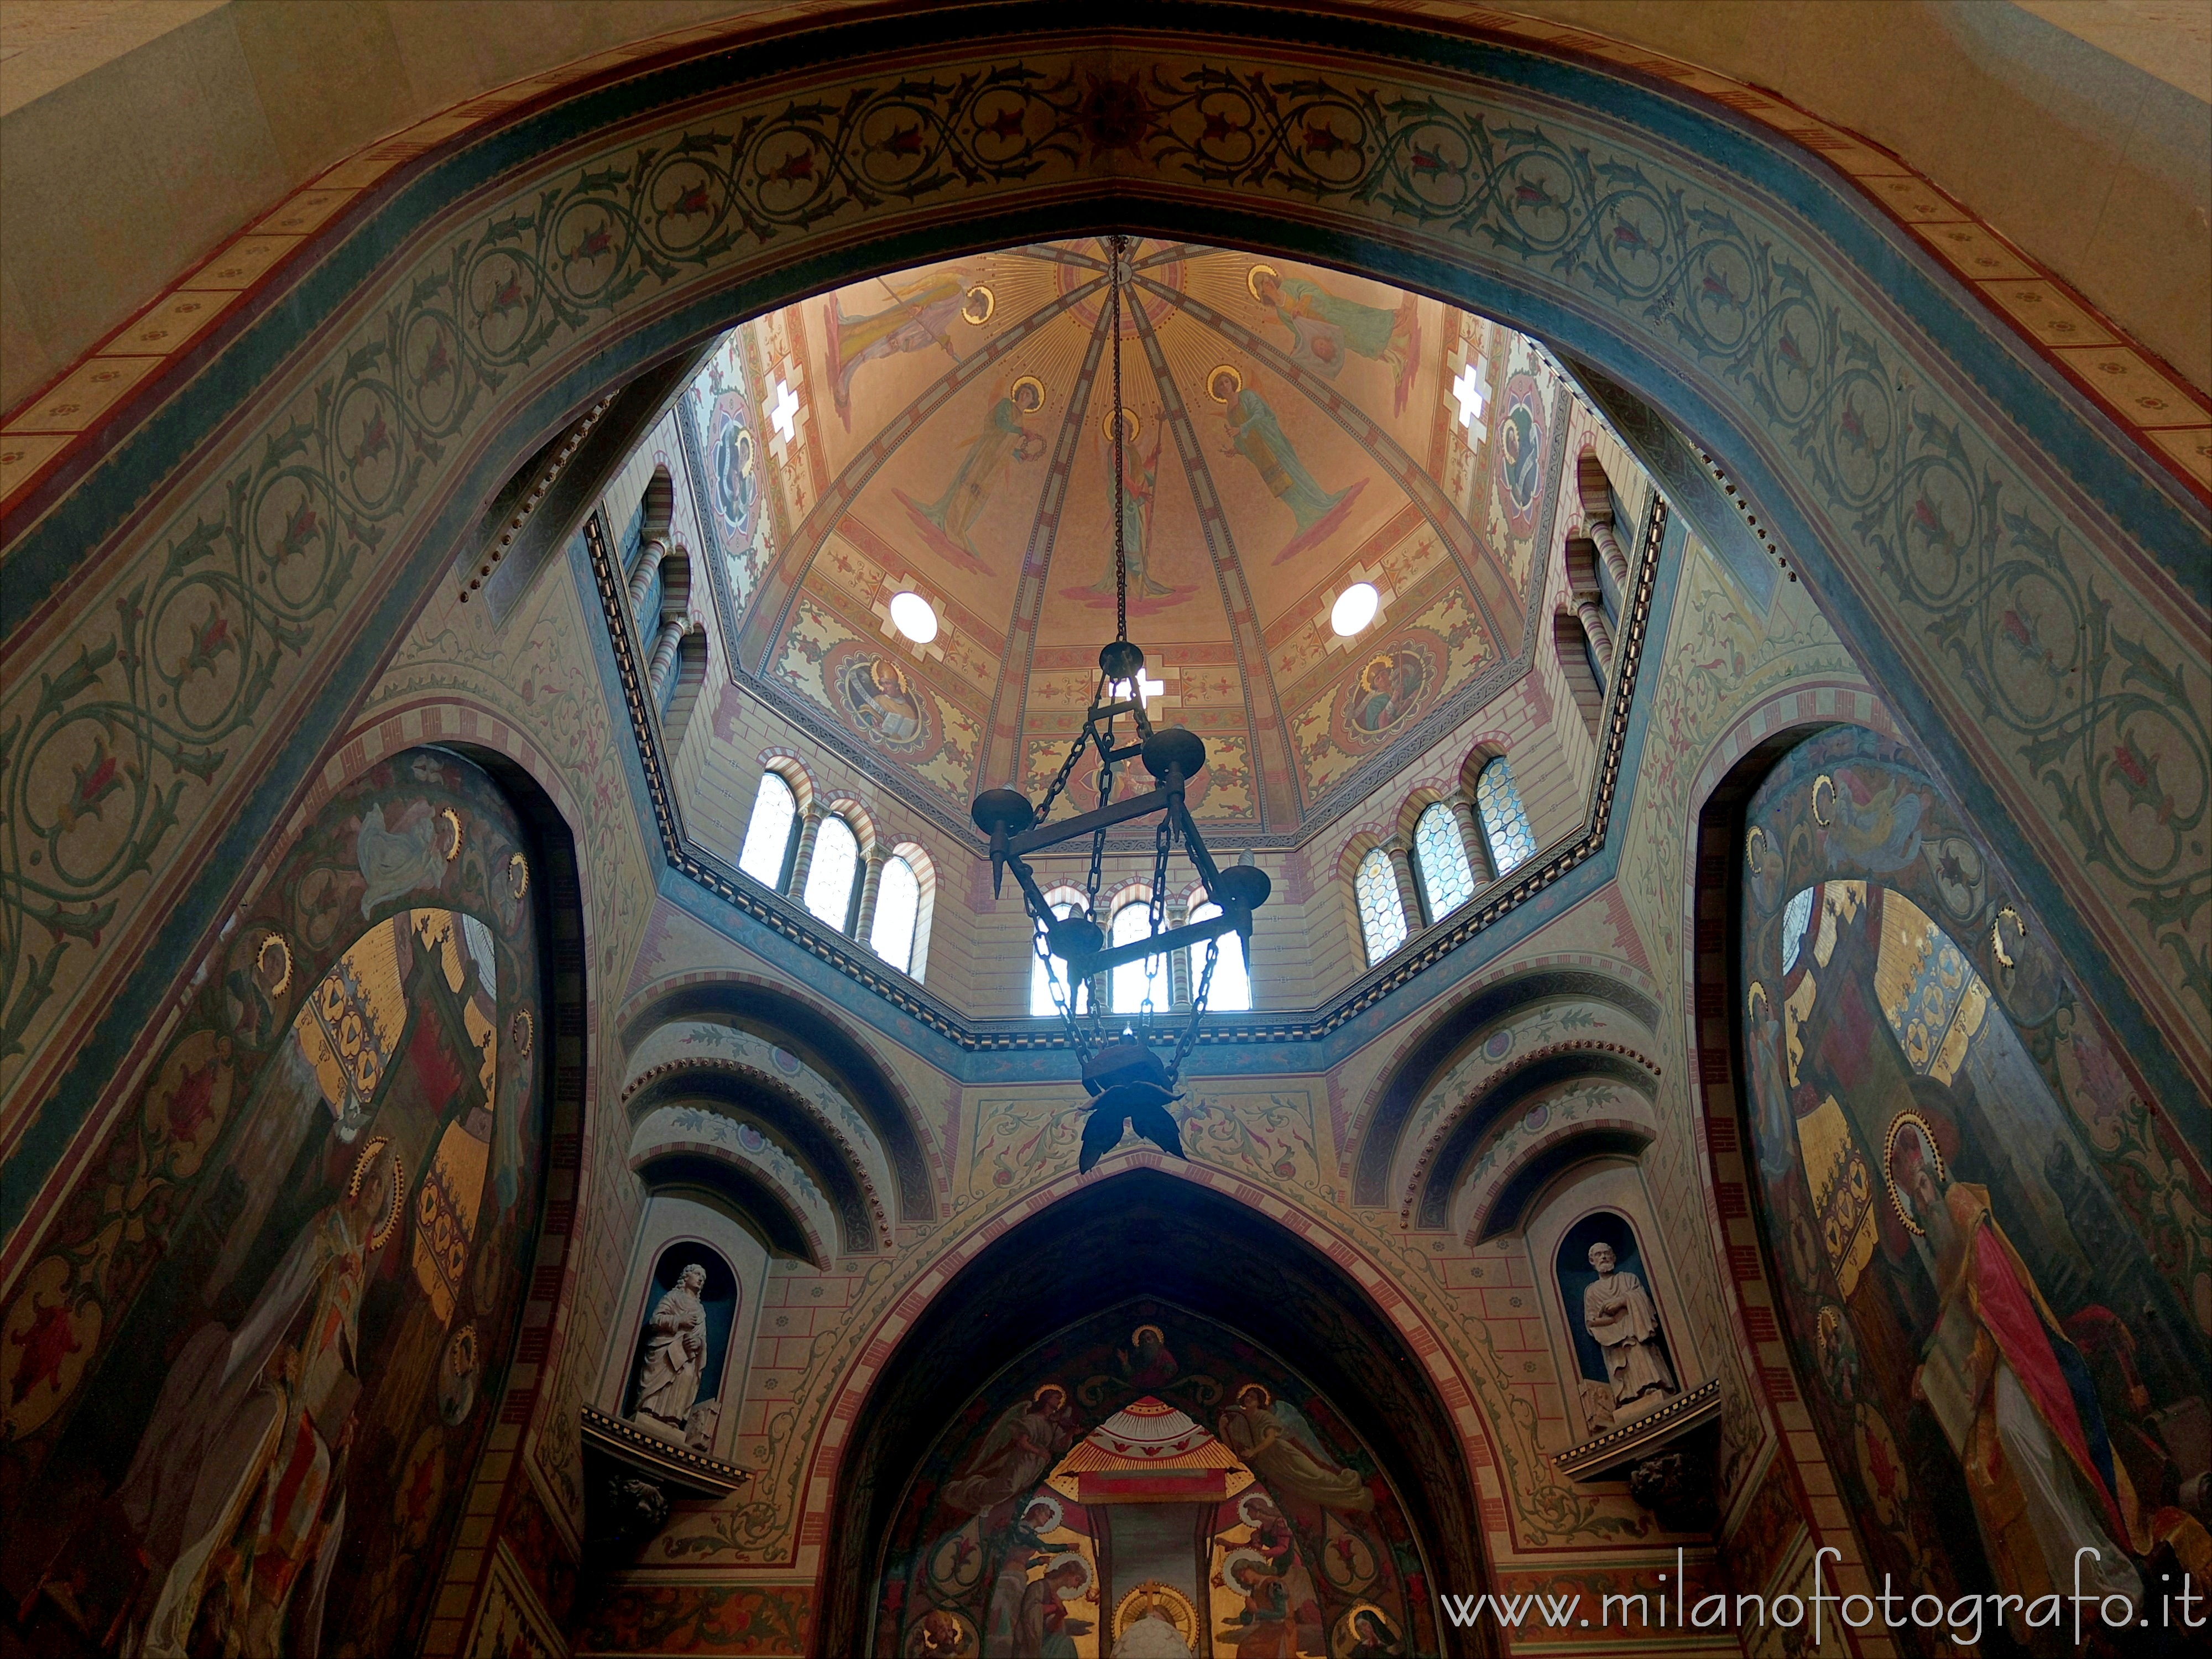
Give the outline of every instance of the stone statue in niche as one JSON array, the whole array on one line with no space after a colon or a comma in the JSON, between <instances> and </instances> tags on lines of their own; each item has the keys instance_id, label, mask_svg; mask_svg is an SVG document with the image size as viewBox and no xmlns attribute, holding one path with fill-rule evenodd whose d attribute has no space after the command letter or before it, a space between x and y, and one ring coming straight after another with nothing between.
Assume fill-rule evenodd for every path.
<instances>
[{"instance_id":1,"label":"stone statue in niche","mask_svg":"<svg viewBox=\"0 0 2212 1659\"><path fill-rule=\"evenodd\" d=\"M696 1261L684 1267L675 1286L660 1297L648 1322L647 1340L637 1377L637 1401L632 1419L642 1425L686 1440L706 1359L706 1311L700 1295L707 1282L706 1267Z\"/></svg>"},{"instance_id":2,"label":"stone statue in niche","mask_svg":"<svg viewBox=\"0 0 2212 1659\"><path fill-rule=\"evenodd\" d=\"M1675 1392L1674 1382L1661 1345L1657 1316L1649 1294L1635 1273L1619 1267L1614 1247L1601 1240L1589 1246L1589 1261L1598 1277L1584 1290L1583 1313L1585 1331L1604 1352L1615 1421L1642 1413Z\"/></svg>"}]
</instances>

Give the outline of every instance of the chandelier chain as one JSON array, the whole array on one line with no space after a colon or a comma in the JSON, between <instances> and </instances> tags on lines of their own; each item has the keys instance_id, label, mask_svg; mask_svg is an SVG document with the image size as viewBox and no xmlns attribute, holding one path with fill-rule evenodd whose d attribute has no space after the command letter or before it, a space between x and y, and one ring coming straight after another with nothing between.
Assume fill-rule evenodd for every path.
<instances>
[{"instance_id":1,"label":"chandelier chain","mask_svg":"<svg viewBox=\"0 0 2212 1659\"><path fill-rule=\"evenodd\" d=\"M1127 641L1127 562L1124 451L1127 419L1124 409L1121 360L1121 282L1126 238L1117 234L1110 239L1110 291L1112 373L1112 404L1109 418L1113 430L1115 532L1117 615L1117 641Z\"/></svg>"},{"instance_id":2,"label":"chandelier chain","mask_svg":"<svg viewBox=\"0 0 2212 1659\"><path fill-rule=\"evenodd\" d=\"M1067 788L1073 771L1086 748L1086 742L1079 737L1071 747L1043 797L1036 814L1036 821L1041 824L1048 818L1057 799ZM1094 690L1092 701L1096 705L1105 688L1104 678L1102 672L1099 688Z\"/></svg>"},{"instance_id":3,"label":"chandelier chain","mask_svg":"<svg viewBox=\"0 0 2212 1659\"><path fill-rule=\"evenodd\" d=\"M1168 1072L1171 1078L1179 1076L1183 1064L1198 1036L1201 1019L1209 1002L1211 985L1219 953L1219 940L1218 937L1207 941L1204 966L1197 985L1194 987L1191 1014L1178 1040Z\"/></svg>"}]
</instances>

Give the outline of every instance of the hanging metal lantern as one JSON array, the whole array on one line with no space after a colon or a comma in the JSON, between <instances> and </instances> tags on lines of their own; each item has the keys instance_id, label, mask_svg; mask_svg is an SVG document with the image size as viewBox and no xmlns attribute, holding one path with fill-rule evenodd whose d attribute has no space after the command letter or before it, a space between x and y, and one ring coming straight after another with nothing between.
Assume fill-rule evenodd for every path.
<instances>
[{"instance_id":1,"label":"hanging metal lantern","mask_svg":"<svg viewBox=\"0 0 2212 1659\"><path fill-rule=\"evenodd\" d=\"M1249 963L1253 914L1270 895L1270 878L1250 863L1218 866L1188 811L1186 792L1206 764L1204 742L1187 728L1152 724L1144 702L1144 652L1127 639L1124 450L1127 421L1112 420L1117 634L1099 653L1099 678L1082 728L1040 804L1009 787L986 791L973 802L971 817L990 842L994 897L1011 870L1022 894L1055 1006L1082 1064L1082 1080L1094 1103L1083 1133L1079 1167L1085 1173L1121 1139L1125 1124L1173 1156L1183 1157L1176 1121L1166 1109L1208 1002L1221 937L1236 933ZM1111 945L1097 914L1107 836L1115 827L1155 819L1154 856L1147 937ZM1091 851L1084 909L1066 917L1054 913L1026 860L1030 855L1088 837ZM1187 1018L1164 1060L1154 1049L1162 1007L1153 995L1160 965L1174 950L1206 946ZM1179 846L1219 914L1205 921L1163 930L1170 860ZM1082 985L1139 960L1146 964L1146 989L1139 1009L1118 1013L1100 1006L1109 998L1082 995ZM1110 238L1109 308L1114 410L1121 410L1121 316L1127 254L1125 238ZM1098 754L1097 805L1060 822L1049 821L1083 754L1091 749ZM1132 761L1140 762L1153 787L1116 801L1116 781Z\"/></svg>"}]
</instances>

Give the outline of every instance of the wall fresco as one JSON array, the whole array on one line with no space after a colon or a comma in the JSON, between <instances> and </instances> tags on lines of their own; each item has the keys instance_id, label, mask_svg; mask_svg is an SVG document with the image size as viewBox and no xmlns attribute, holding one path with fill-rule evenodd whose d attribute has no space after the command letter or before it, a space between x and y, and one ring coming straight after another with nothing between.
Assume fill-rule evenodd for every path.
<instances>
[{"instance_id":1,"label":"wall fresco","mask_svg":"<svg viewBox=\"0 0 2212 1659\"><path fill-rule=\"evenodd\" d=\"M143 1100L9 1310L4 1575L31 1620L100 1644L125 1637L162 1650L216 1644L375 1654L403 1643L423 1616L514 1342L541 1178L544 1006L532 860L514 812L481 772L449 755L416 750L374 768L328 805L272 876Z\"/></svg>"},{"instance_id":2,"label":"wall fresco","mask_svg":"<svg viewBox=\"0 0 2212 1659\"><path fill-rule=\"evenodd\" d=\"M2164 1147L2069 974L2014 908L1989 859L1901 748L1848 729L1807 742L1785 759L1752 799L1744 846L1743 1024L1765 1227L1783 1279L1788 1329L1819 1425L1876 1564L1925 1587L2036 1598L2071 1590L2075 1550L2087 1548L2083 1581L2142 1602L2159 1548L2202 1560L2212 1540L2175 1500L2180 1485L2204 1473L2212 1210ZM2006 1618L2015 1639L2031 1641L2030 1614L2015 1603Z\"/></svg>"},{"instance_id":3,"label":"wall fresco","mask_svg":"<svg viewBox=\"0 0 2212 1659\"><path fill-rule=\"evenodd\" d=\"M942 1431L902 1496L878 1582L872 1651L888 1659L931 1653L977 1659L1103 1659L1113 1654L1347 1652L1382 1632L1407 1659L1437 1651L1425 1568L1395 1492L1329 1404L1279 1361L1212 1321L1150 1305L1101 1315L1052 1338L988 1382Z\"/></svg>"}]
</instances>

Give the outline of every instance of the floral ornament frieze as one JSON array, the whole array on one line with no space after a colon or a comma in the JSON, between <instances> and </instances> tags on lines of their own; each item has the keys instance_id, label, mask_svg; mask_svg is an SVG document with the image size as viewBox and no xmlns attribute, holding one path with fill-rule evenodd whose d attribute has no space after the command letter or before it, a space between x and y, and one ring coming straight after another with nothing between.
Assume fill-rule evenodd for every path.
<instances>
[{"instance_id":1,"label":"floral ornament frieze","mask_svg":"<svg viewBox=\"0 0 2212 1659\"><path fill-rule=\"evenodd\" d=\"M471 461L537 389L619 351L623 337L732 288L772 301L780 273L867 240L951 252L982 215L1047 212L1057 187L1138 188L1165 218L1225 212L1279 226L1285 251L1367 237L1579 321L1587 350L1626 340L1723 411L1833 556L1931 702L1950 716L2164 1030L2184 1033L2212 1006L2202 857L2209 744L2197 617L2148 593L2126 535L2015 453L2015 438L1919 331L1835 265L1833 245L1759 192L1607 116L1459 72L1358 64L1322 70L1262 41L1184 53L1164 34L1098 55L921 46L907 65L795 95L738 86L664 128L523 168L419 230L289 360L275 363L191 464L137 489L146 510L86 571L66 621L47 627L0 702L0 1085L42 1099L97 1008L144 1011L174 964L145 963L131 1001L117 998L157 911L166 915L252 785L319 758L284 746L374 604L432 561L423 534Z\"/></svg>"}]
</instances>

